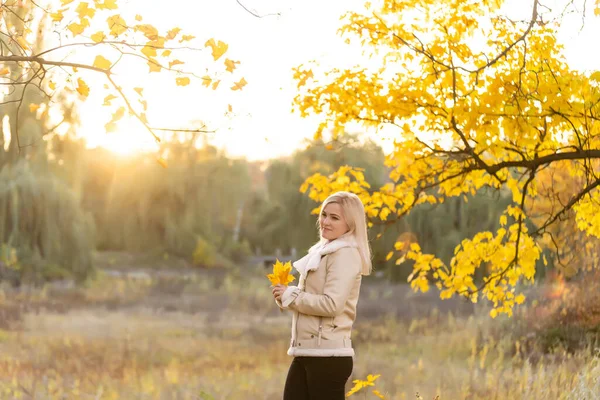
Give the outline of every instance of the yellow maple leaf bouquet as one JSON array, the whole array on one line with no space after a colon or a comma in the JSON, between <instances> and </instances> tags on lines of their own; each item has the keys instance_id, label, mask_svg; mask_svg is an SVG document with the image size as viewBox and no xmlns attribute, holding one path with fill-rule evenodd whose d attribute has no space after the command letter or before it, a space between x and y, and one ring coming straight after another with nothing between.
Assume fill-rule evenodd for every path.
<instances>
[{"instance_id":1,"label":"yellow maple leaf bouquet","mask_svg":"<svg viewBox=\"0 0 600 400\"><path fill-rule=\"evenodd\" d=\"M270 281L272 285L282 284L283 285L288 286L288 284L294 281L295 277L290 274L292 266L291 267L291 262L282 263L277 259L275 264L273 266L273 273L266 276Z\"/></svg>"}]
</instances>

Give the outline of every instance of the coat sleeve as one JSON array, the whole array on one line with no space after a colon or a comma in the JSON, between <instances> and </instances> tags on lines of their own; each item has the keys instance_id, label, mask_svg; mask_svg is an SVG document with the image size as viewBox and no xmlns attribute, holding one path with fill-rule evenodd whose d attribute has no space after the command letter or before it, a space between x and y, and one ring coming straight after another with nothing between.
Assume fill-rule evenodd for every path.
<instances>
[{"instance_id":1,"label":"coat sleeve","mask_svg":"<svg viewBox=\"0 0 600 400\"><path fill-rule=\"evenodd\" d=\"M302 291L296 288L286 292L282 297L282 305L287 308L309 315L328 317L335 317L343 312L347 300L356 280L360 276L361 266L361 261L359 253L356 248L341 248L330 255L331 261L326 273L324 289L322 294L313 294Z\"/></svg>"}]
</instances>

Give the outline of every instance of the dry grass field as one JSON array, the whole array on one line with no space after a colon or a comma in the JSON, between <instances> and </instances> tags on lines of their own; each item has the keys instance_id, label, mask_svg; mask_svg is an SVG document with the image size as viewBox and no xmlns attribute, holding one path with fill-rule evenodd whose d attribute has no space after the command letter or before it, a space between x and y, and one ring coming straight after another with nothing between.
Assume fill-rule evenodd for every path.
<instances>
[{"instance_id":1,"label":"dry grass field","mask_svg":"<svg viewBox=\"0 0 600 400\"><path fill-rule=\"evenodd\" d=\"M217 270L199 271L154 269L119 272L119 261L113 261L111 270L104 269L84 287L74 287L68 284L16 290L4 285L0 293L0 399L174 399L280 399L290 359L286 354L289 335L290 316L278 310L272 300L264 271L258 267L227 271ZM439 302L434 294L414 294L404 285L394 285L369 281L364 284L354 338L357 355L352 379L365 380L368 374L381 374L372 384L352 395L355 399L377 399L374 389L386 399L473 399L598 399L600 391L600 366L591 345L575 352L559 348L548 354L536 352L533 345L511 330L517 321L505 319L491 320L483 307L456 301Z\"/></svg>"}]
</instances>

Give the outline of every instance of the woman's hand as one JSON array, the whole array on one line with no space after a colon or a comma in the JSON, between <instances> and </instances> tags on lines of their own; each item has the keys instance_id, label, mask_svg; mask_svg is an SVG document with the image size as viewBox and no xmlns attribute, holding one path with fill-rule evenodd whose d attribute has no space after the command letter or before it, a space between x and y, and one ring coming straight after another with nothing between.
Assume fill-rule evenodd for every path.
<instances>
[{"instance_id":1,"label":"woman's hand","mask_svg":"<svg viewBox=\"0 0 600 400\"><path fill-rule=\"evenodd\" d=\"M272 293L276 301L281 301L281 297L287 288L286 286L281 284L277 284L277 285L272 286Z\"/></svg>"}]
</instances>

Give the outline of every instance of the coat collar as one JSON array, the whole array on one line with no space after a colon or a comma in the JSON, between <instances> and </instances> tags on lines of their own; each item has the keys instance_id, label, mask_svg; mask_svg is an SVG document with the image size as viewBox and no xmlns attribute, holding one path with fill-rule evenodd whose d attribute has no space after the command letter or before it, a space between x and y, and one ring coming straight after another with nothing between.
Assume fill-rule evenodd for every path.
<instances>
[{"instance_id":1,"label":"coat collar","mask_svg":"<svg viewBox=\"0 0 600 400\"><path fill-rule=\"evenodd\" d=\"M351 233L347 233L335 239L330 241L329 240L315 245L309 250L308 254L293 263L293 267L302 275L305 276L310 271L318 269L320 262L322 256L332 253L341 248L348 247L358 247L356 241Z\"/></svg>"}]
</instances>

